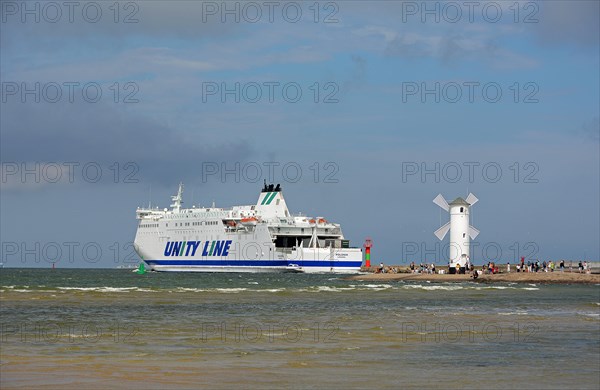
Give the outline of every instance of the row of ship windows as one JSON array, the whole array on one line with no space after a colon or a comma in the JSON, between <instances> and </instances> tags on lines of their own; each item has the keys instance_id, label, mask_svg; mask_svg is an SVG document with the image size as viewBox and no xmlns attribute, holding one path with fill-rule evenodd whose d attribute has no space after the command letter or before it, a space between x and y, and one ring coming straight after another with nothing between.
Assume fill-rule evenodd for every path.
<instances>
[{"instance_id":1,"label":"row of ship windows","mask_svg":"<svg viewBox=\"0 0 600 390\"><path fill-rule=\"evenodd\" d=\"M202 222L194 222L188 223L190 222L182 223L175 223L175 226L199 226L206 225L204 226L211 225L217 225L218 223L218 221L206 221ZM166 225L168 228L168 223Z\"/></svg>"},{"instance_id":2,"label":"row of ship windows","mask_svg":"<svg viewBox=\"0 0 600 390\"><path fill-rule=\"evenodd\" d=\"M206 225L204 226L213 225L218 225L219 221L205 221L203 222L197 222L175 223L175 227L190 226L199 226ZM160 224L140 224L139 227L142 228L158 228ZM168 223L166 223L165 226L168 227Z\"/></svg>"},{"instance_id":3,"label":"row of ship windows","mask_svg":"<svg viewBox=\"0 0 600 390\"><path fill-rule=\"evenodd\" d=\"M192 215L191 217L207 217L205 216L212 217L217 217L225 215L227 213L219 212L206 212L206 214L202 215ZM180 219L184 217L186 218L190 218L190 216L191 215L186 215L182 216L178 214L174 215L167 215L166 218L169 219ZM189 211L190 214L193 211Z\"/></svg>"}]
</instances>

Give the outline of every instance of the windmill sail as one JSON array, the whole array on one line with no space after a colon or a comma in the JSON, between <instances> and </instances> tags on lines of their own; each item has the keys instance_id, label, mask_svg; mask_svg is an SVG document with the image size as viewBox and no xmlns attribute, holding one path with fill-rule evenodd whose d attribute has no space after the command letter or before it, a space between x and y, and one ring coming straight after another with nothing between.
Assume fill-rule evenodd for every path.
<instances>
[{"instance_id":1,"label":"windmill sail","mask_svg":"<svg viewBox=\"0 0 600 390\"><path fill-rule=\"evenodd\" d=\"M470 193L469 194L466 199L466 202L470 204L470 206L473 206L476 202L477 204L478 199L474 194Z\"/></svg>"},{"instance_id":2,"label":"windmill sail","mask_svg":"<svg viewBox=\"0 0 600 390\"><path fill-rule=\"evenodd\" d=\"M445 200L441 194L439 194L433 201L434 203L446 211L449 211L449 205L447 201Z\"/></svg>"},{"instance_id":3,"label":"windmill sail","mask_svg":"<svg viewBox=\"0 0 600 390\"><path fill-rule=\"evenodd\" d=\"M479 235L480 231L472 226L469 226L469 235L471 239L474 239Z\"/></svg>"},{"instance_id":4,"label":"windmill sail","mask_svg":"<svg viewBox=\"0 0 600 390\"><path fill-rule=\"evenodd\" d=\"M443 240L443 239L448 232L450 228L450 222L447 222L446 224L442 226L437 230L433 233L438 237L439 240Z\"/></svg>"}]
</instances>

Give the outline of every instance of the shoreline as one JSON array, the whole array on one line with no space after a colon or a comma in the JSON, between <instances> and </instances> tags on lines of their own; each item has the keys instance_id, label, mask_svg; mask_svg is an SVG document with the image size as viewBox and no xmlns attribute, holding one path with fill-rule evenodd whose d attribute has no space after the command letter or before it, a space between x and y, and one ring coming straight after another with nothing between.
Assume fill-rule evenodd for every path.
<instances>
[{"instance_id":1,"label":"shoreline","mask_svg":"<svg viewBox=\"0 0 600 390\"><path fill-rule=\"evenodd\" d=\"M600 274L592 274L560 272L516 273L502 273L490 275L486 274L480 276L474 280L471 274L436 274L414 273L373 273L350 276L347 280L372 281L415 281L438 282L463 282L470 281L480 283L532 283L555 284L600 284Z\"/></svg>"}]
</instances>

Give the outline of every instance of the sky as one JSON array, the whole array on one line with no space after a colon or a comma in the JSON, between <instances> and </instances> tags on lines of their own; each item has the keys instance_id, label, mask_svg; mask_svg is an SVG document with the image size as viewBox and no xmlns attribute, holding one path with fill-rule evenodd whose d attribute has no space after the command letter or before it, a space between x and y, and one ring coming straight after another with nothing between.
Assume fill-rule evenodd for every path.
<instances>
[{"instance_id":1,"label":"sky","mask_svg":"<svg viewBox=\"0 0 600 390\"><path fill-rule=\"evenodd\" d=\"M431 201L440 193L448 200L474 193L480 200L472 209L472 225L482 232L474 242L471 256L476 264L532 259L600 259L600 159L599 1L430 1L205 2L177 1L18 2L1 0L0 31L0 157L2 168L0 195L2 262L8 267L113 267L138 263L131 246L136 230L135 209L140 206L168 207L179 182L185 183L184 204L228 206L255 203L264 180L281 184L290 212L324 217L339 224L353 246L361 246L367 236L373 238L372 260L404 265L412 261L447 262L447 240L439 242L433 233L449 217Z\"/></svg>"}]
</instances>

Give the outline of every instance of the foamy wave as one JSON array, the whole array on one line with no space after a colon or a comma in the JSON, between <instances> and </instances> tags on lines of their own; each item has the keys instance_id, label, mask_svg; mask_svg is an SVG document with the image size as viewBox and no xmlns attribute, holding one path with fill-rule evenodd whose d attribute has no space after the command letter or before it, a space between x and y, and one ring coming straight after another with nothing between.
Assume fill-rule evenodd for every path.
<instances>
[{"instance_id":1,"label":"foamy wave","mask_svg":"<svg viewBox=\"0 0 600 390\"><path fill-rule=\"evenodd\" d=\"M317 287L313 287L306 289L301 289L298 291L319 292L339 292L351 290L352 290L356 289L352 287L341 287L321 286L315 286Z\"/></svg>"},{"instance_id":2,"label":"foamy wave","mask_svg":"<svg viewBox=\"0 0 600 390\"><path fill-rule=\"evenodd\" d=\"M225 293L237 293L248 290L245 288L217 288L214 290L220 292Z\"/></svg>"},{"instance_id":3,"label":"foamy wave","mask_svg":"<svg viewBox=\"0 0 600 390\"><path fill-rule=\"evenodd\" d=\"M168 290L166 291L173 292L192 292L196 293L207 292L232 293L238 293L244 291L248 291L248 289L246 288L211 288L207 289L195 288L188 288L180 287L173 290ZM259 290L249 290L252 291L261 291Z\"/></svg>"},{"instance_id":4,"label":"foamy wave","mask_svg":"<svg viewBox=\"0 0 600 390\"><path fill-rule=\"evenodd\" d=\"M175 292L201 292L210 291L206 289L192 288L188 288L180 287L176 289Z\"/></svg>"},{"instance_id":5,"label":"foamy wave","mask_svg":"<svg viewBox=\"0 0 600 390\"><path fill-rule=\"evenodd\" d=\"M461 290L465 288L462 286L458 286L436 285L429 285L429 286L409 284L410 285L405 285L401 288L408 289L421 289L429 291L436 290L443 290L448 291Z\"/></svg>"},{"instance_id":6,"label":"foamy wave","mask_svg":"<svg viewBox=\"0 0 600 390\"><path fill-rule=\"evenodd\" d=\"M507 315L505 316L514 315L528 315L529 313L525 311L519 311L515 312L502 312L497 314L500 315Z\"/></svg>"},{"instance_id":7,"label":"foamy wave","mask_svg":"<svg viewBox=\"0 0 600 390\"><path fill-rule=\"evenodd\" d=\"M382 290L390 288L391 288L395 287L389 284L365 284L367 285L362 285L359 287L365 287L369 289L373 289Z\"/></svg>"},{"instance_id":8,"label":"foamy wave","mask_svg":"<svg viewBox=\"0 0 600 390\"><path fill-rule=\"evenodd\" d=\"M133 291L140 292L152 292L153 290L136 287L116 287L103 286L99 287L57 287L58 290L69 291L95 292L129 292Z\"/></svg>"},{"instance_id":9,"label":"foamy wave","mask_svg":"<svg viewBox=\"0 0 600 390\"><path fill-rule=\"evenodd\" d=\"M508 289L515 289L515 287L505 286L486 286L484 287L475 287L474 289L478 290L487 289L497 289L501 290Z\"/></svg>"},{"instance_id":10,"label":"foamy wave","mask_svg":"<svg viewBox=\"0 0 600 390\"><path fill-rule=\"evenodd\" d=\"M589 313L576 313L581 316L594 318L596 319L600 318L600 313L591 313L587 312Z\"/></svg>"}]
</instances>

